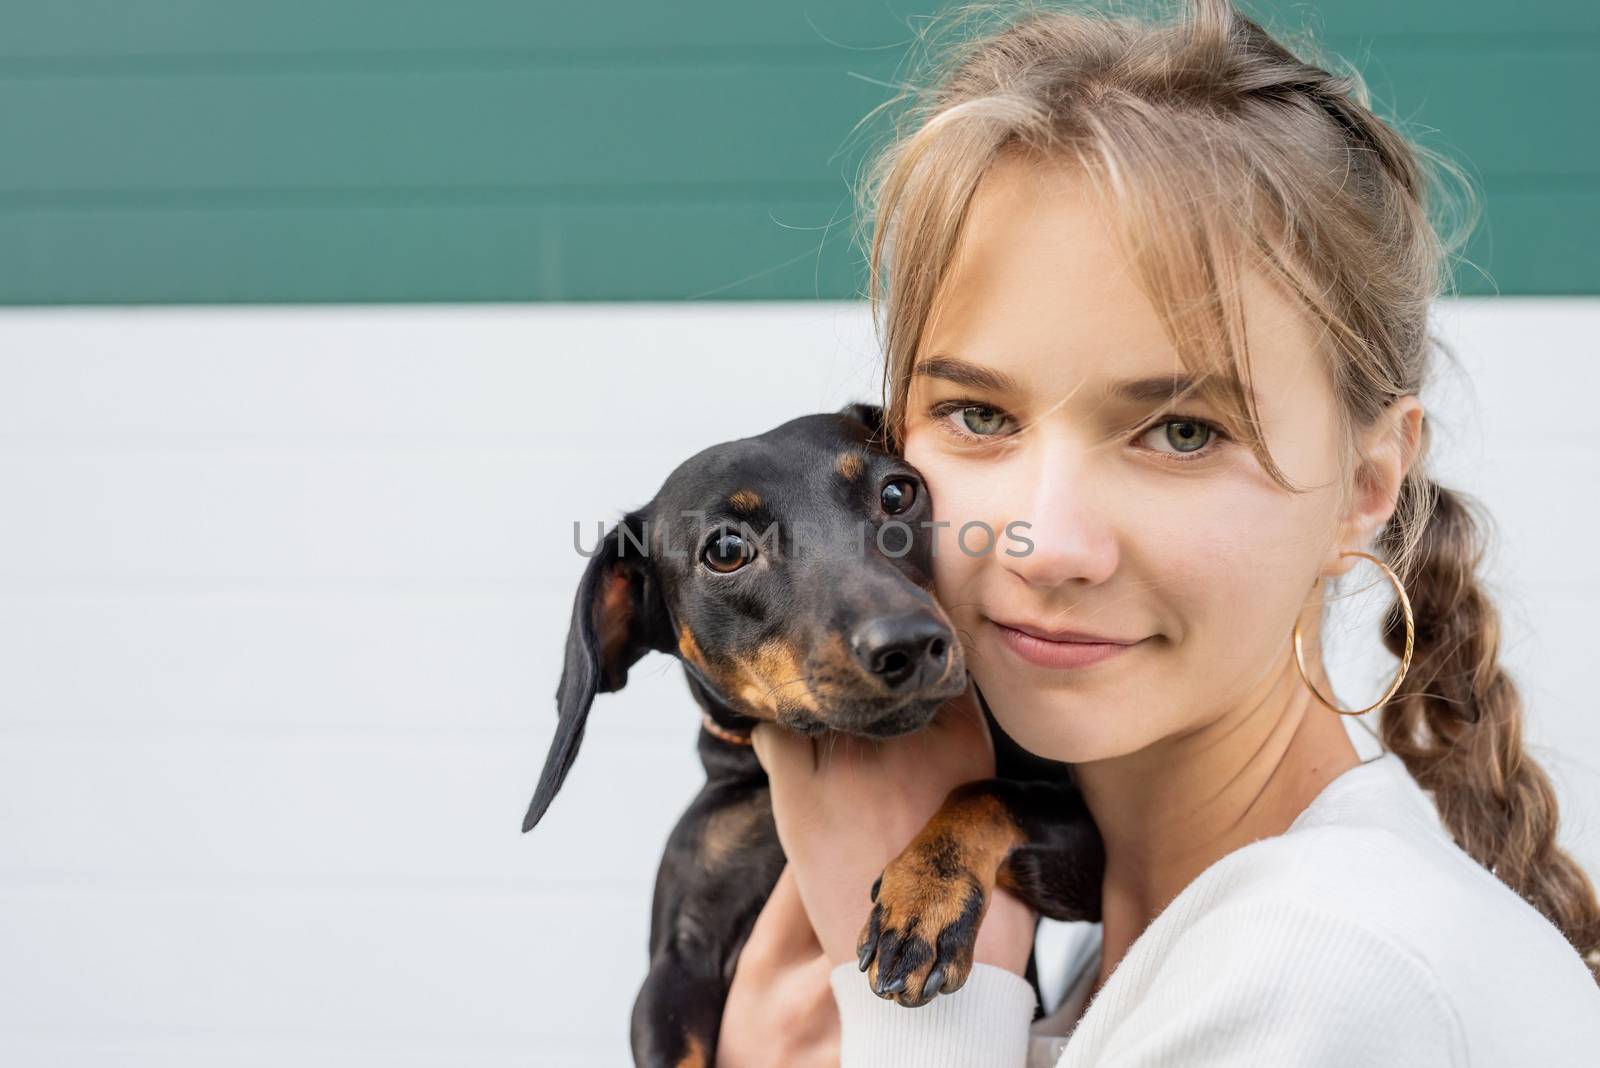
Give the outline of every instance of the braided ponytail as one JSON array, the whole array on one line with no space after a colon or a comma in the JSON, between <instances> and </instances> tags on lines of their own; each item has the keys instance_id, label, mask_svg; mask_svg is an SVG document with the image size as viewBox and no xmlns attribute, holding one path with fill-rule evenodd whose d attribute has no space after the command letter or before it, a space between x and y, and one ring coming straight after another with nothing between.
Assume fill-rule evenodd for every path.
<instances>
[{"instance_id":1,"label":"braided ponytail","mask_svg":"<svg viewBox=\"0 0 1600 1068\"><path fill-rule=\"evenodd\" d=\"M1593 885L1573 859L1557 846L1558 806L1548 775L1523 750L1521 697L1498 660L1500 634L1498 614L1476 577L1484 551L1482 519L1472 499L1417 476L1408 477L1416 503L1408 524L1390 524L1382 540L1392 559L1398 559L1414 612L1415 648L1409 672L1381 715L1380 733L1384 746L1398 755L1421 787L1431 791L1441 819L1459 846L1547 917L1570 940L1600 981L1600 914ZM1406 641L1403 621L1395 604L1384 621L1384 644L1398 657Z\"/></svg>"}]
</instances>

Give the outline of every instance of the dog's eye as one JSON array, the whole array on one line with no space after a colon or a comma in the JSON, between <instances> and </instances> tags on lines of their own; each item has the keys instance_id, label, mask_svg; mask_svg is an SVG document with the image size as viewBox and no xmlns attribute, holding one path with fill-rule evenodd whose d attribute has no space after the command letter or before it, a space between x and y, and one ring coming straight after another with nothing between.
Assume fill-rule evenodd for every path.
<instances>
[{"instance_id":1,"label":"dog's eye","mask_svg":"<svg viewBox=\"0 0 1600 1068\"><path fill-rule=\"evenodd\" d=\"M746 565L755 557L754 549L738 534L732 531L721 531L708 543L702 555L703 560L708 568L718 573L731 573Z\"/></svg>"},{"instance_id":2,"label":"dog's eye","mask_svg":"<svg viewBox=\"0 0 1600 1068\"><path fill-rule=\"evenodd\" d=\"M900 514L908 510L915 500L915 483L910 479L901 477L891 480L881 490L881 503L886 513L893 515Z\"/></svg>"}]
</instances>

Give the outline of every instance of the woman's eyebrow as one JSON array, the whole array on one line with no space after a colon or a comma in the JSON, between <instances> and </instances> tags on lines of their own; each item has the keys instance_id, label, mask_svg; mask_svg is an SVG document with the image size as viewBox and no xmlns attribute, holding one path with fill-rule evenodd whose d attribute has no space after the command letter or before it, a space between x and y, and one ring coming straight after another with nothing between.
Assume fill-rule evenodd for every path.
<instances>
[{"instance_id":1,"label":"woman's eyebrow","mask_svg":"<svg viewBox=\"0 0 1600 1068\"><path fill-rule=\"evenodd\" d=\"M1152 402L1173 401L1197 392L1221 390L1227 394L1254 399L1235 376L1228 374L1193 374L1177 373L1119 381L1107 385L1107 395L1138 402Z\"/></svg>"},{"instance_id":2,"label":"woman's eyebrow","mask_svg":"<svg viewBox=\"0 0 1600 1068\"><path fill-rule=\"evenodd\" d=\"M937 355L915 364L912 369L912 376L923 376L941 379L972 388L999 392L1020 393L1020 388L1016 380L1003 372L949 356Z\"/></svg>"},{"instance_id":3,"label":"woman's eyebrow","mask_svg":"<svg viewBox=\"0 0 1600 1068\"><path fill-rule=\"evenodd\" d=\"M1221 390L1233 396L1254 399L1234 375L1214 372L1207 374L1177 373L1137 378L1108 383L1105 395L1141 403L1171 402L1197 392ZM913 365L912 375L940 379L971 388L1001 393L1022 393L1017 380L1004 372L947 355L936 355Z\"/></svg>"}]
</instances>

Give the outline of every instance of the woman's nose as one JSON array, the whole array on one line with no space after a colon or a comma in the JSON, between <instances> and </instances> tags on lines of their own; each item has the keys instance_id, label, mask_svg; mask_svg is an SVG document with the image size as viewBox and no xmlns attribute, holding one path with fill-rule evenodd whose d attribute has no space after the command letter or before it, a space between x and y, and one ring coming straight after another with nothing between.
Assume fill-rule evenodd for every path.
<instances>
[{"instance_id":1,"label":"woman's nose","mask_svg":"<svg viewBox=\"0 0 1600 1068\"><path fill-rule=\"evenodd\" d=\"M1026 510L1008 520L1015 535L1001 541L997 556L1008 570L1032 585L1049 588L1073 582L1096 584L1109 580L1118 565L1118 541L1090 463L1057 450L1033 464L1022 464L1018 474L1028 479L1009 499L1026 502Z\"/></svg>"}]
</instances>

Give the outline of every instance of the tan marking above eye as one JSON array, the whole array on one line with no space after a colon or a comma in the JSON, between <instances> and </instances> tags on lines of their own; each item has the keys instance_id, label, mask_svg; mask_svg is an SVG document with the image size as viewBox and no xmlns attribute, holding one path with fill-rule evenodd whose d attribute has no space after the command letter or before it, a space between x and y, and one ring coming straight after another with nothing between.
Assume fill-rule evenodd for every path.
<instances>
[{"instance_id":1,"label":"tan marking above eye","mask_svg":"<svg viewBox=\"0 0 1600 1068\"><path fill-rule=\"evenodd\" d=\"M744 512L754 512L762 506L762 497L754 491L749 489L742 489L737 491L728 498L728 503L733 510Z\"/></svg>"},{"instance_id":2,"label":"tan marking above eye","mask_svg":"<svg viewBox=\"0 0 1600 1068\"><path fill-rule=\"evenodd\" d=\"M838 455L835 466L837 472L847 480L854 480L862 475L864 468L864 464L860 455L853 452L846 452Z\"/></svg>"}]
</instances>

